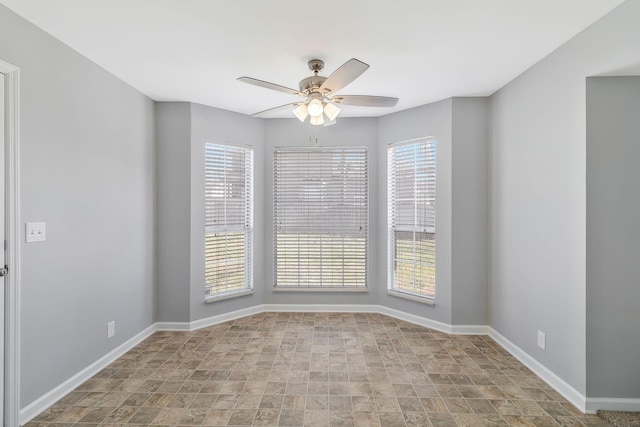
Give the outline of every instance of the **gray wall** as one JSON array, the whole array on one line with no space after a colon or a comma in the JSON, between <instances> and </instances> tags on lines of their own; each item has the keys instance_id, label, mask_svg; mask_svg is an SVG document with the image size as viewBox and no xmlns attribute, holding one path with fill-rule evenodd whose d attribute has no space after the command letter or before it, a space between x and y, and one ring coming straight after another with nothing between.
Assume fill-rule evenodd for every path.
<instances>
[{"instance_id":1,"label":"gray wall","mask_svg":"<svg viewBox=\"0 0 640 427\"><path fill-rule=\"evenodd\" d=\"M157 321L166 322L188 322L190 318L190 274L191 244L190 240L191 166L190 145L191 127L191 103L156 103L155 113L157 141L157 246L156 250L157 262L157 295L156 299Z\"/></svg>"},{"instance_id":2,"label":"gray wall","mask_svg":"<svg viewBox=\"0 0 640 427\"><path fill-rule=\"evenodd\" d=\"M272 159L274 148L280 146L313 146L316 141L310 141L310 128L294 119L278 119L260 120L202 105L181 103L157 103L158 155L158 320L173 322L194 321L262 304L379 304L445 323L483 325L487 323L487 98L457 98L379 118L342 118L339 126L311 128L313 138L322 146L364 145L369 147L369 185L370 213L368 293L320 292L279 292L273 290L273 251L272 242L273 182ZM431 306L387 295L386 201L387 143L429 135L438 138L438 284L436 306ZM207 139L251 145L255 148L254 277L254 294L205 305L203 294L204 268L204 143ZM459 226L458 242L452 254L452 225L454 220ZM454 129L456 136L453 151L451 142ZM451 195L454 181L458 195ZM458 280L452 283L452 267ZM457 164L451 167L455 151ZM190 133L190 146L185 140ZM190 229L190 238L183 232Z\"/></svg>"},{"instance_id":3,"label":"gray wall","mask_svg":"<svg viewBox=\"0 0 640 427\"><path fill-rule=\"evenodd\" d=\"M489 198L488 153L489 140L488 139L489 111L488 98L453 98L452 111L452 238L452 325L488 325L488 270L489 266L488 203Z\"/></svg>"},{"instance_id":4,"label":"gray wall","mask_svg":"<svg viewBox=\"0 0 640 427\"><path fill-rule=\"evenodd\" d=\"M600 77L587 79L587 188L586 205L587 233L587 286L586 331L587 395L593 397L640 398L640 370L637 365L640 358L640 311L637 306L640 301L640 222L640 203L638 187L640 180L640 119L640 77Z\"/></svg>"},{"instance_id":5,"label":"gray wall","mask_svg":"<svg viewBox=\"0 0 640 427\"><path fill-rule=\"evenodd\" d=\"M493 328L559 376L582 394L586 393L586 184L586 157L585 78L625 67L640 58L640 26L636 25L640 12L640 1L628 1L588 28L493 95L492 99L491 194L491 316ZM537 329L547 333L547 348L544 352L536 346Z\"/></svg>"},{"instance_id":6,"label":"gray wall","mask_svg":"<svg viewBox=\"0 0 640 427\"><path fill-rule=\"evenodd\" d=\"M452 231L452 99L435 103L380 117L378 124L378 145L379 161L378 165L379 191L378 211L379 215L378 232L380 243L378 254L377 274L381 282L379 301L381 305L448 324L452 324L452 249L451 245ZM437 140L436 179L436 290L435 305L432 306L387 294L387 181L387 149L389 144L432 135Z\"/></svg>"},{"instance_id":7,"label":"gray wall","mask_svg":"<svg viewBox=\"0 0 640 427\"><path fill-rule=\"evenodd\" d=\"M188 322L264 303L309 304L309 294L273 293L271 233L271 153L275 145L308 145L309 128L291 119L258 120L200 105L173 103L158 105L0 5L0 58L21 68L21 84L21 221L47 221L48 241L22 245L22 408L158 320ZM370 290L364 294L313 293L313 303L379 304L450 324L484 324L490 316L492 327L584 394L637 398L637 386L607 380L590 370L605 367L601 344L610 343L613 330L628 333L625 305L617 317L602 314L602 275L614 280L628 301L639 296L624 284L635 270L630 262L620 266L592 251L590 235L596 237L602 229L588 226L602 214L623 223L619 213L592 211L591 198L606 197L598 183L585 185L603 171L598 143L587 153L585 77L631 69L640 63L640 29L635 18L640 15L640 2L629 0L496 93L491 100L491 118L482 100L450 99L383 117L339 120L339 126L317 129L321 144L349 144L370 146ZM389 143L430 135L438 139L438 289L434 307L386 295L386 148ZM203 303L203 143L207 138L256 146L255 294L207 305ZM481 226L489 210L492 248L490 255L491 298L485 305L487 284L482 280L486 232ZM605 365L612 378L627 378L629 360ZM491 180L489 209L481 203L487 162ZM490 120L491 152L486 162L482 156L487 139L483 119ZM618 252L633 254L634 240L614 241ZM547 351L535 347L536 329L547 332ZM106 340L106 322L116 320L116 337ZM623 170L609 180L638 179L631 170ZM621 138L621 148L630 157L638 152ZM587 168L587 156L594 155L596 169ZM627 354L636 355L639 349L629 346ZM636 209L631 199L624 205Z\"/></svg>"},{"instance_id":8,"label":"gray wall","mask_svg":"<svg viewBox=\"0 0 640 427\"><path fill-rule=\"evenodd\" d=\"M379 118L379 168L380 190L378 208L380 217L378 231L381 241L378 256L378 275L381 280L379 301L382 305L430 319L453 325L486 325L488 321L488 156L488 121L489 107L487 98L453 98ZM388 272L387 255L387 150L390 143L398 142L431 135L437 140L437 154L436 257L437 261L435 305L431 306L390 295L386 293Z\"/></svg>"},{"instance_id":9,"label":"gray wall","mask_svg":"<svg viewBox=\"0 0 640 427\"><path fill-rule=\"evenodd\" d=\"M380 191L379 184L387 177L378 170L377 131L377 118L338 118L338 122L335 126L323 127L300 123L297 119L270 119L264 121L264 194L264 209L260 216L256 209L256 222L260 220L264 221L265 241L262 254L264 261L264 302L268 304L376 304L376 296L381 285L381 280L377 273L375 256L384 237L376 233L380 213L377 209ZM369 236L368 293L328 292L274 292L273 287L273 171L272 165L274 147L297 146L307 147L315 145L316 135L319 146L369 146ZM314 142L309 142L310 132L313 132ZM256 257L261 254L256 251Z\"/></svg>"},{"instance_id":10,"label":"gray wall","mask_svg":"<svg viewBox=\"0 0 640 427\"><path fill-rule=\"evenodd\" d=\"M254 193L255 212L254 231L254 294L205 304L204 283L205 260L204 253L204 203L205 185L204 152L205 142L209 139L220 142L235 143L254 146L255 176L262 176L263 128L262 120L202 105L189 103L161 102L156 104L158 152L158 238L157 259L158 267L157 320L163 322L191 322L261 304L263 284L262 274L263 264L262 257L263 235L261 213L264 196L261 179L256 179Z\"/></svg>"},{"instance_id":11,"label":"gray wall","mask_svg":"<svg viewBox=\"0 0 640 427\"><path fill-rule=\"evenodd\" d=\"M261 304L264 286L263 261L264 232L262 218L262 207L264 203L264 183L261 178L263 174L263 120L219 109L191 103L191 169L188 175L191 180L191 195L190 208L191 228L190 301L190 320L197 320ZM204 233L205 227L204 218L205 170L204 146L207 138L215 141L248 145L254 147L254 294L207 304L204 301L204 272L205 268L204 249Z\"/></svg>"},{"instance_id":12,"label":"gray wall","mask_svg":"<svg viewBox=\"0 0 640 427\"><path fill-rule=\"evenodd\" d=\"M21 368L21 408L25 406L88 366L154 322L154 293L155 163L153 102L85 58L0 5L0 58L21 68L21 222L42 221L47 222L47 241L22 245ZM111 319L116 321L116 335L107 341L106 326Z\"/></svg>"}]
</instances>

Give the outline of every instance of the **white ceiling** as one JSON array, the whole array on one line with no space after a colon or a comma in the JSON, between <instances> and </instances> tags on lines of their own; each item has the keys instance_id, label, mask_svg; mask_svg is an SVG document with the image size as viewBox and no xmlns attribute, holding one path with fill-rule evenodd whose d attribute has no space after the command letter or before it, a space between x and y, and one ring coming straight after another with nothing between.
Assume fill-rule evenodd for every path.
<instances>
[{"instance_id":1,"label":"white ceiling","mask_svg":"<svg viewBox=\"0 0 640 427\"><path fill-rule=\"evenodd\" d=\"M397 96L400 100L395 108L371 108L344 106L341 116L378 116L455 96L485 96L491 94L622 2L623 0L203 0L0 0L5 5L155 100L194 102L247 114L295 101L297 97L236 81L237 77L248 76L297 89L299 80L310 75L307 65L308 59L319 58L325 60L325 77L353 56L371 65L370 69L339 94ZM285 111L273 117L293 117Z\"/></svg>"}]
</instances>

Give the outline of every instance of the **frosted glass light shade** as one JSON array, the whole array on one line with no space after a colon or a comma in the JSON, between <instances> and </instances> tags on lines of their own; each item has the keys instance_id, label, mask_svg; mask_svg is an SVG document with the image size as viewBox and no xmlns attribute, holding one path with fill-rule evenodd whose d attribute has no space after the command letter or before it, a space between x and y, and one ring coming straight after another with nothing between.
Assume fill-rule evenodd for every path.
<instances>
[{"instance_id":1,"label":"frosted glass light shade","mask_svg":"<svg viewBox=\"0 0 640 427\"><path fill-rule=\"evenodd\" d=\"M318 99L314 99L308 104L307 111L308 109L308 114L312 117L318 117L322 115L323 111L323 106L322 102Z\"/></svg>"},{"instance_id":2,"label":"frosted glass light shade","mask_svg":"<svg viewBox=\"0 0 640 427\"><path fill-rule=\"evenodd\" d=\"M327 103L324 107L324 112L330 121L334 121L340 112L342 110L333 104L329 103Z\"/></svg>"},{"instance_id":3,"label":"frosted glass light shade","mask_svg":"<svg viewBox=\"0 0 640 427\"><path fill-rule=\"evenodd\" d=\"M329 120L325 120L323 126L328 127L326 126L330 126L336 124L336 120L335 119L330 121Z\"/></svg>"},{"instance_id":4,"label":"frosted glass light shade","mask_svg":"<svg viewBox=\"0 0 640 427\"><path fill-rule=\"evenodd\" d=\"M308 110L306 104L301 104L292 111L301 122L305 122L304 121L308 115Z\"/></svg>"},{"instance_id":5,"label":"frosted glass light shade","mask_svg":"<svg viewBox=\"0 0 640 427\"><path fill-rule=\"evenodd\" d=\"M310 121L312 125L321 125L324 123L324 119L322 115L321 113L321 115L316 117L312 116L310 117Z\"/></svg>"}]
</instances>

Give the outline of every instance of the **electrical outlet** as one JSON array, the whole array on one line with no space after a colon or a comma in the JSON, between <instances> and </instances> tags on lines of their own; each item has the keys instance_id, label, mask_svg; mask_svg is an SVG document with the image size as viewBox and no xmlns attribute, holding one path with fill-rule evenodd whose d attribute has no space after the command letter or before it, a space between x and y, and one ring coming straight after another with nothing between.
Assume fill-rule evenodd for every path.
<instances>
[{"instance_id":1,"label":"electrical outlet","mask_svg":"<svg viewBox=\"0 0 640 427\"><path fill-rule=\"evenodd\" d=\"M42 222L35 223L26 223L26 242L28 243L42 241L46 241L46 223Z\"/></svg>"},{"instance_id":2,"label":"electrical outlet","mask_svg":"<svg viewBox=\"0 0 640 427\"><path fill-rule=\"evenodd\" d=\"M545 351L546 348L546 334L543 332L539 330L538 329L537 342L538 347Z\"/></svg>"},{"instance_id":3,"label":"electrical outlet","mask_svg":"<svg viewBox=\"0 0 640 427\"><path fill-rule=\"evenodd\" d=\"M114 336L115 334L115 321L109 321L107 325L107 338L110 338Z\"/></svg>"}]
</instances>

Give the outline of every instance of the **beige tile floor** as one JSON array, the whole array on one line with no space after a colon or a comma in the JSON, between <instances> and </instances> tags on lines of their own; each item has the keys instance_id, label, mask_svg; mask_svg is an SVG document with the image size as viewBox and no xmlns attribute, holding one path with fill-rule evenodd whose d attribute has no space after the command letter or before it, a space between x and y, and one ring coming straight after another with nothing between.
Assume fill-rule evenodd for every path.
<instances>
[{"instance_id":1,"label":"beige tile floor","mask_svg":"<svg viewBox=\"0 0 640 427\"><path fill-rule=\"evenodd\" d=\"M605 426L609 424L594 416L585 416L492 340L484 336L451 336L378 314L324 313L263 313L191 332L157 332L28 423L27 427L153 425L164 426L400 426Z\"/></svg>"}]
</instances>

